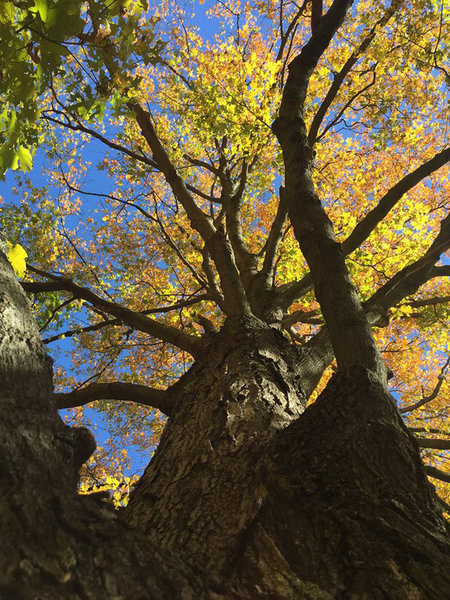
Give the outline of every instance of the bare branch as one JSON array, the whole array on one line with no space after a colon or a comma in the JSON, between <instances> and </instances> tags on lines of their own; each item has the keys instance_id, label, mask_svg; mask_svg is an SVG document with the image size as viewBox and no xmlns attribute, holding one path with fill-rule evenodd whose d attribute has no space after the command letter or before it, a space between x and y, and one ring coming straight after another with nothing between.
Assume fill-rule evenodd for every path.
<instances>
[{"instance_id":1,"label":"bare branch","mask_svg":"<svg viewBox=\"0 0 450 600\"><path fill-rule=\"evenodd\" d=\"M69 393L60 393L52 394L58 409L64 409L82 406L97 400L118 400L128 402L133 402L157 409L170 417L173 407L173 403L167 391L148 387L147 386L120 382L114 382L110 383L92 383L83 388L75 390Z\"/></svg>"},{"instance_id":2,"label":"bare branch","mask_svg":"<svg viewBox=\"0 0 450 600\"><path fill-rule=\"evenodd\" d=\"M427 475L445 482L450 483L450 473L445 472L438 469L432 466L428 466L426 464L424 468Z\"/></svg>"},{"instance_id":3,"label":"bare branch","mask_svg":"<svg viewBox=\"0 0 450 600\"><path fill-rule=\"evenodd\" d=\"M428 438L424 438L415 436L415 440L421 448L441 449L450 449L450 439Z\"/></svg>"}]
</instances>

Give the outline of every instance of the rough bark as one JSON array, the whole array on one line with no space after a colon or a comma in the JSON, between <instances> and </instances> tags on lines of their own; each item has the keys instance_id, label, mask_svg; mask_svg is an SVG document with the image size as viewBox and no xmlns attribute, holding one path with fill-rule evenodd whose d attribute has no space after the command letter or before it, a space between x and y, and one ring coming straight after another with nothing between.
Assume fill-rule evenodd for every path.
<instances>
[{"instance_id":1,"label":"rough bark","mask_svg":"<svg viewBox=\"0 0 450 600\"><path fill-rule=\"evenodd\" d=\"M95 447L88 430L67 428L59 418L51 398L51 369L30 314L28 303L4 256L0 254L0 434L0 517L0 598L11 599L202 599L266 599L397 598L443 599L447 597L450 546L434 490L425 476L417 444L404 426L391 397L366 369L357 366L336 377L315 404L305 410L306 397L315 377L316 349L298 350L277 330L256 319L229 319L189 371L169 392L174 408L157 453L144 474L127 509L118 515L109 505L75 493L79 468Z\"/></svg>"},{"instance_id":2,"label":"rough bark","mask_svg":"<svg viewBox=\"0 0 450 600\"><path fill-rule=\"evenodd\" d=\"M4 255L0 252L0 541L0 598L7 600L42 600L120 598L164 599L206 597L206 578L195 575L176 558L153 547L145 538L122 523L113 509L87 496L77 496L76 489L79 469L96 447L89 430L66 427L60 419L51 398L51 367L30 312L27 300Z\"/></svg>"},{"instance_id":3,"label":"rough bark","mask_svg":"<svg viewBox=\"0 0 450 600\"><path fill-rule=\"evenodd\" d=\"M285 427L303 412L307 396L301 391L301 363L299 352L291 346L281 333L256 320L250 321L230 320L213 341L203 356L173 388L175 410L167 426L157 451L135 491L125 515L126 520L166 547L176 549L189 559L220 575L225 572L236 551L241 535L259 509L264 494L254 469L275 432Z\"/></svg>"},{"instance_id":4,"label":"rough bark","mask_svg":"<svg viewBox=\"0 0 450 600\"><path fill-rule=\"evenodd\" d=\"M243 599L266 598L294 599L325 598L446 598L450 580L443 575L450 564L448 532L433 488L425 476L417 444L403 423L392 398L371 372L358 366L334 378L319 400L304 412L303 378L307 379L308 357L293 349L278 332L256 321L230 321L208 350L172 390L178 407L165 432L158 451L138 485L124 518L164 548L178 551L187 562L204 565L216 579L225 582L227 594Z\"/></svg>"},{"instance_id":5,"label":"rough bark","mask_svg":"<svg viewBox=\"0 0 450 600\"><path fill-rule=\"evenodd\" d=\"M260 513L249 528L243 554L232 577L233 587L250 597L251 583L259 588L262 597L303 598L297 590L306 582L313 582L329 598L382 599L416 599L447 598L450 583L448 526L442 518L433 488L425 476L417 445L400 418L392 398L367 370L356 367L343 374L336 376L315 404L308 408L302 417L275 437L260 468L267 493Z\"/></svg>"}]
</instances>

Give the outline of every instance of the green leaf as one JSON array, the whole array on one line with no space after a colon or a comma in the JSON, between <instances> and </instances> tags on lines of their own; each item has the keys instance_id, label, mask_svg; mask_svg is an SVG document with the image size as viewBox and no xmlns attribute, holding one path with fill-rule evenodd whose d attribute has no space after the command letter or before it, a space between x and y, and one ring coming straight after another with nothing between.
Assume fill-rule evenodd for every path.
<instances>
[{"instance_id":1,"label":"green leaf","mask_svg":"<svg viewBox=\"0 0 450 600\"><path fill-rule=\"evenodd\" d=\"M26 147L22 146L21 145L18 149L17 154L19 158L22 170L27 171L31 170L33 163L33 161L32 156L30 152Z\"/></svg>"},{"instance_id":2,"label":"green leaf","mask_svg":"<svg viewBox=\"0 0 450 600\"><path fill-rule=\"evenodd\" d=\"M41 19L43 23L46 23L47 19L48 11L48 1L46 0L35 0L35 7L39 13Z\"/></svg>"},{"instance_id":3,"label":"green leaf","mask_svg":"<svg viewBox=\"0 0 450 600\"><path fill-rule=\"evenodd\" d=\"M28 255L24 248L19 244L14 245L8 241L8 259L14 270L16 276L22 278L26 270L26 263L25 259Z\"/></svg>"},{"instance_id":4,"label":"green leaf","mask_svg":"<svg viewBox=\"0 0 450 600\"><path fill-rule=\"evenodd\" d=\"M8 1L4 2L0 5L0 23L6 23L11 22L14 16L15 8L12 2Z\"/></svg>"},{"instance_id":5,"label":"green leaf","mask_svg":"<svg viewBox=\"0 0 450 600\"><path fill-rule=\"evenodd\" d=\"M11 136L15 128L17 120L16 112L14 111L13 111L9 120L8 127L8 136Z\"/></svg>"}]
</instances>

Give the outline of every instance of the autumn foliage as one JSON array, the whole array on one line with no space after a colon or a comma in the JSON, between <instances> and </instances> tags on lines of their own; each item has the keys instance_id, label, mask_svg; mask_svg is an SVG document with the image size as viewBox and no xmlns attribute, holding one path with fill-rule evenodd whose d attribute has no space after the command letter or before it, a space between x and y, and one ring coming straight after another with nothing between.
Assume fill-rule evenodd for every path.
<instances>
[{"instance_id":1,"label":"autumn foliage","mask_svg":"<svg viewBox=\"0 0 450 600\"><path fill-rule=\"evenodd\" d=\"M23 169L7 176L8 191L3 191L1 223L10 241L26 249L28 270L15 269L28 291L49 353L55 361L55 392L68 394L95 383L122 382L162 390L174 383L192 364L196 340L220 328L229 312L222 268L195 211L216 231L223 232L247 295L261 272L269 289L287 292L280 315L262 311L256 316L276 325L293 344L304 345L323 328L325 322L283 200L284 161L272 124L277 116L291 61L311 37L311 11L317 2L229 1L194 5L196 16L171 1L147 7L144 1L106 2L69 3L73 17L67 29L52 45L42 33L56 31L49 18L61 3L39 0L28 3L4 2L0 14L1 27L14 17L17 25L32 14L22 59L34 88L34 110L16 97L8 98L1 117L11 132L2 155L4 168ZM359 296L369 315L377 300L420 269L444 222L449 197L447 131L444 4L434 0L388 1L363 0L354 4L311 75L303 114L314 155L313 178L318 195L347 256L346 263ZM442 474L449 471L448 385L444 379L449 363L446 303L450 296L446 252L449 236L439 239L437 259L428 276L415 287L406 288L371 321L379 348L392 377L389 384L407 424L416 435L426 464L439 470L432 480L447 503L450 499ZM166 418L152 404L103 397L64 412L67 422L97 427L101 446L83 469L80 492L111 489L116 505L124 504L139 469L157 445ZM312 403L337 366L331 362L311 396ZM151 148L145 131L144 112L158 138ZM16 120L25 112L24 124L14 140ZM197 208L187 210L183 194L188 194ZM152 319L150 326L135 315ZM166 155L158 156L158 143Z\"/></svg>"}]
</instances>

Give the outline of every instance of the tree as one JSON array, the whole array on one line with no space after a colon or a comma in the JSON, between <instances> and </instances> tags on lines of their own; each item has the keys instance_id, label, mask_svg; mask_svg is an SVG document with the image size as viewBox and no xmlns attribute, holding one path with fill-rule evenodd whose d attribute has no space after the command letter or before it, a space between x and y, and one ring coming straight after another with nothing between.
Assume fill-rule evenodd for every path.
<instances>
[{"instance_id":1,"label":"tree","mask_svg":"<svg viewBox=\"0 0 450 600\"><path fill-rule=\"evenodd\" d=\"M2 220L7 237L0 252L1 300L2 522L1 590L5 598L77 598L131 598L446 598L448 587L448 528L440 500L426 473L436 482L449 482L440 451L448 448L443 401L447 365L441 325L448 295L448 266L439 262L450 243L450 220L445 214L445 166L450 155L435 130L444 120L443 6L428 2L333 2L217 4L210 11L222 19L222 30L207 42L172 5L150 10L140 1L70 3L37 0L3 3L1 26L15 30L2 47L2 86L7 86L3 120L9 125L1 153L3 168L31 167L35 147L46 150L51 187L38 187L25 175L18 180L24 203L6 205ZM149 445L148 425L161 422L153 408L169 417L155 454L124 506L116 510L98 494L78 494L81 467L83 491L104 475L105 464L88 462L96 445L88 429L63 424L55 408L80 407L95 400L117 429ZM78 389L52 393L51 368L35 320L49 345L63 337L73 340L73 373L56 372L56 383L64 390L79 373ZM110 150L100 165L110 178L101 191L88 189L80 143L92 140ZM29 255L27 272L20 285L5 255L14 265L19 242ZM34 300L35 322L24 294ZM48 199L59 183L59 202ZM401 419L390 381L407 421ZM426 448L428 467L423 464L419 448Z\"/></svg>"}]
</instances>

